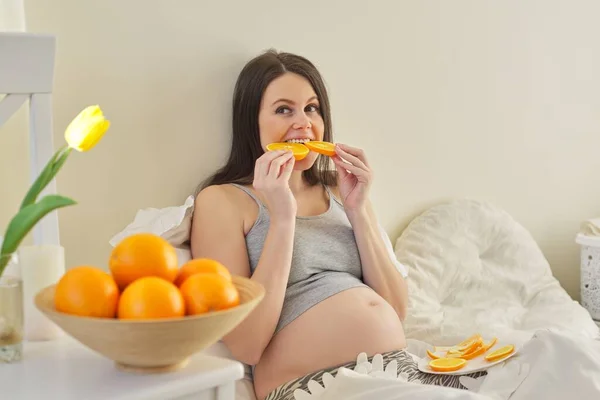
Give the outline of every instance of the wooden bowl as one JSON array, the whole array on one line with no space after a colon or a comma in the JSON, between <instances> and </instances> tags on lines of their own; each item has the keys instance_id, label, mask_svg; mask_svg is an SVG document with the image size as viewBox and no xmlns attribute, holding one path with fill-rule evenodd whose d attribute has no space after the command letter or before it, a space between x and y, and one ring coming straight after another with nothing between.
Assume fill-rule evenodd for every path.
<instances>
[{"instance_id":1,"label":"wooden bowl","mask_svg":"<svg viewBox=\"0 0 600 400\"><path fill-rule=\"evenodd\" d=\"M264 296L265 291L263 286L247 278L233 276L233 282L240 293L240 305L226 310L206 313L201 315L176 318L145 320L124 320L104 318L82 317L56 311L54 304L55 285L48 286L40 291L35 298L36 307L69 335L87 347L114 361L119 368L132 371L149 372L163 372L177 369L186 365L190 357L215 343L232 330L257 306Z\"/></svg>"}]
</instances>

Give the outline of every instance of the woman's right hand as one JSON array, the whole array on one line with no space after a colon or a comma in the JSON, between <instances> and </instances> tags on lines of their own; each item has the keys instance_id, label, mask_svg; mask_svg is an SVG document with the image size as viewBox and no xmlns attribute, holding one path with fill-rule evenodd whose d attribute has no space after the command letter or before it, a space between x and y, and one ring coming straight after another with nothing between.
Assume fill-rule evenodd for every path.
<instances>
[{"instance_id":1,"label":"woman's right hand","mask_svg":"<svg viewBox=\"0 0 600 400\"><path fill-rule=\"evenodd\" d=\"M261 194L265 201L271 218L276 220L280 219L287 220L295 218L297 209L297 204L289 185L289 180L294 167L295 159L291 151L276 150L278 151L268 151L258 158L255 164L253 186L255 190Z\"/></svg>"}]
</instances>

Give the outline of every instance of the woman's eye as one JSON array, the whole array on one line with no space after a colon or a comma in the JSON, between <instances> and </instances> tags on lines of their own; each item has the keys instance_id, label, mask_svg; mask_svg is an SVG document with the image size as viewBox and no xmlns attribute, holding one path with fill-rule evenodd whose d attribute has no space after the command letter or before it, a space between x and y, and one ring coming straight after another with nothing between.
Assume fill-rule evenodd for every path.
<instances>
[{"instance_id":1,"label":"woman's eye","mask_svg":"<svg viewBox=\"0 0 600 400\"><path fill-rule=\"evenodd\" d=\"M276 113L281 114L285 114L291 112L291 110L286 106L281 106L276 109Z\"/></svg>"},{"instance_id":2,"label":"woman's eye","mask_svg":"<svg viewBox=\"0 0 600 400\"><path fill-rule=\"evenodd\" d=\"M307 106L305 110L308 112L319 112L319 107L316 105L312 104L308 106Z\"/></svg>"}]
</instances>

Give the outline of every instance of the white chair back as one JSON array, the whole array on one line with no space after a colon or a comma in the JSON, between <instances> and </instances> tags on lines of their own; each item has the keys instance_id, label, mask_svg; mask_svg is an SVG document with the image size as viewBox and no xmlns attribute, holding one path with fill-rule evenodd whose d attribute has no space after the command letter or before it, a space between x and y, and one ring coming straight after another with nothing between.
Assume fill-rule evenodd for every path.
<instances>
[{"instance_id":1,"label":"white chair back","mask_svg":"<svg viewBox=\"0 0 600 400\"><path fill-rule=\"evenodd\" d=\"M52 93L54 79L55 53L55 37L51 35L45 35L15 32L0 32L0 94L6 95L0 102L0 127L27 101L29 107L30 170L32 183L36 178L55 151L53 142ZM59 228L57 211L53 211L37 224L33 232L33 239L35 244L48 244L59 245ZM41 195L56 194L56 184L54 179ZM0 149L2 139L0 136Z\"/></svg>"}]
</instances>

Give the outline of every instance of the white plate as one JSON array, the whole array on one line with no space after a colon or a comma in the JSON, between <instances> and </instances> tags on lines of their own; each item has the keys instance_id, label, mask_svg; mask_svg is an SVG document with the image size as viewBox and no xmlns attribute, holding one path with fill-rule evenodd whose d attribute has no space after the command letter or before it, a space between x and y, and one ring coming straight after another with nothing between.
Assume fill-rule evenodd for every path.
<instances>
[{"instance_id":1,"label":"white plate","mask_svg":"<svg viewBox=\"0 0 600 400\"><path fill-rule=\"evenodd\" d=\"M461 369L457 371L445 372L432 371L428 365L431 360L427 355L419 360L418 365L418 369L422 372L441 375L463 375L483 371L495 365L505 361L517 354L519 349L517 345L515 345L515 350L507 357L491 362L485 360L484 355L481 355L470 360L467 360L467 364ZM511 343L501 342L499 341L484 354L488 354L502 347ZM446 355L446 350L450 347L436 347L434 354L442 357ZM486 339L483 343L489 343L490 339Z\"/></svg>"}]
</instances>

